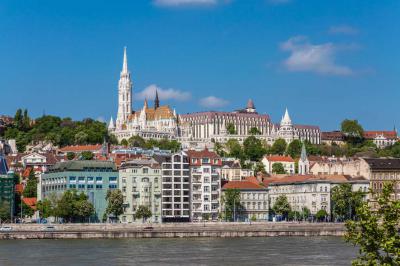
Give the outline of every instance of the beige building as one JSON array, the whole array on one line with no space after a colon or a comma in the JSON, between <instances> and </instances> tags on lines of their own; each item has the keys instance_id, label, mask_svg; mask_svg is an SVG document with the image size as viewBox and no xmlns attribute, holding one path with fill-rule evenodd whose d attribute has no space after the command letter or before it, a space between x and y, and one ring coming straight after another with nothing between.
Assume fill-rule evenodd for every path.
<instances>
[{"instance_id":1,"label":"beige building","mask_svg":"<svg viewBox=\"0 0 400 266\"><path fill-rule=\"evenodd\" d=\"M240 161L236 160L232 160L228 161L222 161L221 176L223 180L232 181L240 181L250 176L254 176L254 170L250 169L243 169L241 166Z\"/></svg>"},{"instance_id":2,"label":"beige building","mask_svg":"<svg viewBox=\"0 0 400 266\"><path fill-rule=\"evenodd\" d=\"M139 206L145 206L149 208L153 216L148 221L157 223L161 222L161 167L159 163L152 158L142 158L140 159L135 159L122 164L119 170L119 182L124 201L124 212L120 217L120 221L124 223L142 222L142 219L136 219L135 216L136 211Z\"/></svg>"},{"instance_id":3,"label":"beige building","mask_svg":"<svg viewBox=\"0 0 400 266\"><path fill-rule=\"evenodd\" d=\"M242 181L232 181L228 182L223 186L222 190L223 194L227 189L238 189L240 192L240 202L244 210L239 211L236 215L236 220L246 220L248 221L254 219L259 220L268 220L269 201L268 200L268 192L267 188L257 182L253 182L246 180ZM221 211L223 212L225 207L223 206Z\"/></svg>"},{"instance_id":4,"label":"beige building","mask_svg":"<svg viewBox=\"0 0 400 266\"><path fill-rule=\"evenodd\" d=\"M355 178L344 175L325 175L321 176L309 175L295 175L275 179L270 181L269 184L270 206L273 207L278 197L282 195L286 196L291 207L295 211L301 212L304 208L308 208L313 216L320 210L325 210L329 215L331 211L331 191L333 187L343 183L351 183L354 191L359 191L368 192L369 185L369 181L361 177Z\"/></svg>"},{"instance_id":5,"label":"beige building","mask_svg":"<svg viewBox=\"0 0 400 266\"><path fill-rule=\"evenodd\" d=\"M310 168L310 174L317 175L342 175L359 176L363 176L369 180L370 172L368 164L361 158L350 158L344 157L340 158L336 157L320 157L320 160L313 162Z\"/></svg>"},{"instance_id":6,"label":"beige building","mask_svg":"<svg viewBox=\"0 0 400 266\"><path fill-rule=\"evenodd\" d=\"M295 174L295 161L289 156L272 155L270 156L265 156L262 160L263 165L264 165L267 174L272 174L272 168L275 163L281 163L283 166L287 174Z\"/></svg>"}]
</instances>

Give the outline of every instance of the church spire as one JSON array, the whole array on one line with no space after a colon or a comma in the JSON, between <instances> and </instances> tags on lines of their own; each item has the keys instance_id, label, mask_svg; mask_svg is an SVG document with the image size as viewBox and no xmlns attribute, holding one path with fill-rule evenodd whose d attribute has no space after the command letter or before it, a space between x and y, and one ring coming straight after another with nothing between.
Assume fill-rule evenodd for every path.
<instances>
[{"instance_id":1,"label":"church spire","mask_svg":"<svg viewBox=\"0 0 400 266\"><path fill-rule=\"evenodd\" d=\"M156 91L154 103L154 109L155 109L159 108L160 104L160 103L158 95L158 91L156 88Z\"/></svg>"},{"instance_id":2,"label":"church spire","mask_svg":"<svg viewBox=\"0 0 400 266\"><path fill-rule=\"evenodd\" d=\"M128 72L128 65L127 60L126 45L124 48L124 52L123 65L122 72L123 74L127 74Z\"/></svg>"},{"instance_id":3,"label":"church spire","mask_svg":"<svg viewBox=\"0 0 400 266\"><path fill-rule=\"evenodd\" d=\"M288 112L288 110L286 107L285 113L281 121L281 126L293 125L292 124L292 122Z\"/></svg>"}]
</instances>

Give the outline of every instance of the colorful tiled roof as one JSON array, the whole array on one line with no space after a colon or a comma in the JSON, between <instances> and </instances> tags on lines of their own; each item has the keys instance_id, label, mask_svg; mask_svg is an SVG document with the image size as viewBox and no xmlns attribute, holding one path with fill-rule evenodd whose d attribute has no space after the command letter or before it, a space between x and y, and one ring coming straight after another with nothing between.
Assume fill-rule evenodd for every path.
<instances>
[{"instance_id":1,"label":"colorful tiled roof","mask_svg":"<svg viewBox=\"0 0 400 266\"><path fill-rule=\"evenodd\" d=\"M265 189L265 187L261 185L248 181L229 181L231 182L227 182L222 188L223 190L228 189L232 189L249 190L254 189L256 190L261 189Z\"/></svg>"},{"instance_id":2,"label":"colorful tiled roof","mask_svg":"<svg viewBox=\"0 0 400 266\"><path fill-rule=\"evenodd\" d=\"M23 197L22 200L25 204L34 210L36 210L36 208L37 198L29 198Z\"/></svg>"},{"instance_id":3,"label":"colorful tiled roof","mask_svg":"<svg viewBox=\"0 0 400 266\"><path fill-rule=\"evenodd\" d=\"M364 135L363 133L364 138L369 139L373 139L378 136L382 136L389 139L396 139L398 138L397 133L396 131L364 131Z\"/></svg>"},{"instance_id":4,"label":"colorful tiled roof","mask_svg":"<svg viewBox=\"0 0 400 266\"><path fill-rule=\"evenodd\" d=\"M266 158L268 161L275 162L294 162L294 160L289 156L271 155L273 156L266 156Z\"/></svg>"},{"instance_id":5,"label":"colorful tiled roof","mask_svg":"<svg viewBox=\"0 0 400 266\"><path fill-rule=\"evenodd\" d=\"M75 152L92 151L92 152L99 151L102 147L102 145L100 144L96 144L94 145L80 145L68 146L64 147L59 150L61 152Z\"/></svg>"}]
</instances>

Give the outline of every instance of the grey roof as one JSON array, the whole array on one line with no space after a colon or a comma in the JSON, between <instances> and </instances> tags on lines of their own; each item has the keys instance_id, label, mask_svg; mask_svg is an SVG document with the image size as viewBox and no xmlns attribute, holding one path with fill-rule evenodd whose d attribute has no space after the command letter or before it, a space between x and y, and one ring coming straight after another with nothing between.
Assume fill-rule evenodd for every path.
<instances>
[{"instance_id":1,"label":"grey roof","mask_svg":"<svg viewBox=\"0 0 400 266\"><path fill-rule=\"evenodd\" d=\"M400 159L398 158L364 158L364 159L368 164L372 170L400 170Z\"/></svg>"},{"instance_id":2,"label":"grey roof","mask_svg":"<svg viewBox=\"0 0 400 266\"><path fill-rule=\"evenodd\" d=\"M106 168L110 171L117 171L117 168L114 162L108 161L85 160L84 160L75 160L71 161L59 162L49 169L50 172L71 171L84 171L89 170L94 171Z\"/></svg>"},{"instance_id":3,"label":"grey roof","mask_svg":"<svg viewBox=\"0 0 400 266\"><path fill-rule=\"evenodd\" d=\"M154 159L152 158L148 159L143 158L139 159L134 159L126 162L122 164L120 168L122 169L124 168L137 167L141 167L146 166L154 168L160 168L160 164Z\"/></svg>"}]
</instances>

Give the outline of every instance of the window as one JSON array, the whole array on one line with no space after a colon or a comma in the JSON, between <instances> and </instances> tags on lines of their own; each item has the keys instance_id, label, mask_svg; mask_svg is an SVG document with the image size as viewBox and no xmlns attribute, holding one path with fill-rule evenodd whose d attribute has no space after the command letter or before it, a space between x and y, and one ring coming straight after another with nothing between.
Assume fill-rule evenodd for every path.
<instances>
[{"instance_id":1,"label":"window","mask_svg":"<svg viewBox=\"0 0 400 266\"><path fill-rule=\"evenodd\" d=\"M102 189L102 185L98 184L96 184L96 189Z\"/></svg>"},{"instance_id":2,"label":"window","mask_svg":"<svg viewBox=\"0 0 400 266\"><path fill-rule=\"evenodd\" d=\"M204 186L204 192L209 192L210 191L210 187L208 186Z\"/></svg>"},{"instance_id":3,"label":"window","mask_svg":"<svg viewBox=\"0 0 400 266\"><path fill-rule=\"evenodd\" d=\"M93 185L92 184L88 184L87 187L88 190L92 190L93 189Z\"/></svg>"},{"instance_id":4,"label":"window","mask_svg":"<svg viewBox=\"0 0 400 266\"><path fill-rule=\"evenodd\" d=\"M74 176L70 176L69 179L69 181L76 181L76 177Z\"/></svg>"},{"instance_id":5,"label":"window","mask_svg":"<svg viewBox=\"0 0 400 266\"><path fill-rule=\"evenodd\" d=\"M149 169L147 168L143 168L143 173L146 174L148 173Z\"/></svg>"},{"instance_id":6,"label":"window","mask_svg":"<svg viewBox=\"0 0 400 266\"><path fill-rule=\"evenodd\" d=\"M203 164L208 163L210 163L210 159L208 158L202 158L202 162Z\"/></svg>"},{"instance_id":7,"label":"window","mask_svg":"<svg viewBox=\"0 0 400 266\"><path fill-rule=\"evenodd\" d=\"M75 189L76 187L76 185L74 184L70 184L69 187L71 189Z\"/></svg>"},{"instance_id":8,"label":"window","mask_svg":"<svg viewBox=\"0 0 400 266\"><path fill-rule=\"evenodd\" d=\"M126 183L126 178L123 178L122 181L122 183Z\"/></svg>"},{"instance_id":9,"label":"window","mask_svg":"<svg viewBox=\"0 0 400 266\"><path fill-rule=\"evenodd\" d=\"M78 187L78 189L85 189L85 184L79 184Z\"/></svg>"},{"instance_id":10,"label":"window","mask_svg":"<svg viewBox=\"0 0 400 266\"><path fill-rule=\"evenodd\" d=\"M102 182L102 177L96 177L96 182Z\"/></svg>"},{"instance_id":11,"label":"window","mask_svg":"<svg viewBox=\"0 0 400 266\"><path fill-rule=\"evenodd\" d=\"M115 184L110 184L109 187L111 189L116 189L117 187L117 185Z\"/></svg>"},{"instance_id":12,"label":"window","mask_svg":"<svg viewBox=\"0 0 400 266\"><path fill-rule=\"evenodd\" d=\"M94 181L94 177L87 177L87 181L89 182L93 182Z\"/></svg>"},{"instance_id":13,"label":"window","mask_svg":"<svg viewBox=\"0 0 400 266\"><path fill-rule=\"evenodd\" d=\"M112 183L117 182L117 177L109 177L109 182L111 182L109 183L114 182Z\"/></svg>"}]
</instances>

